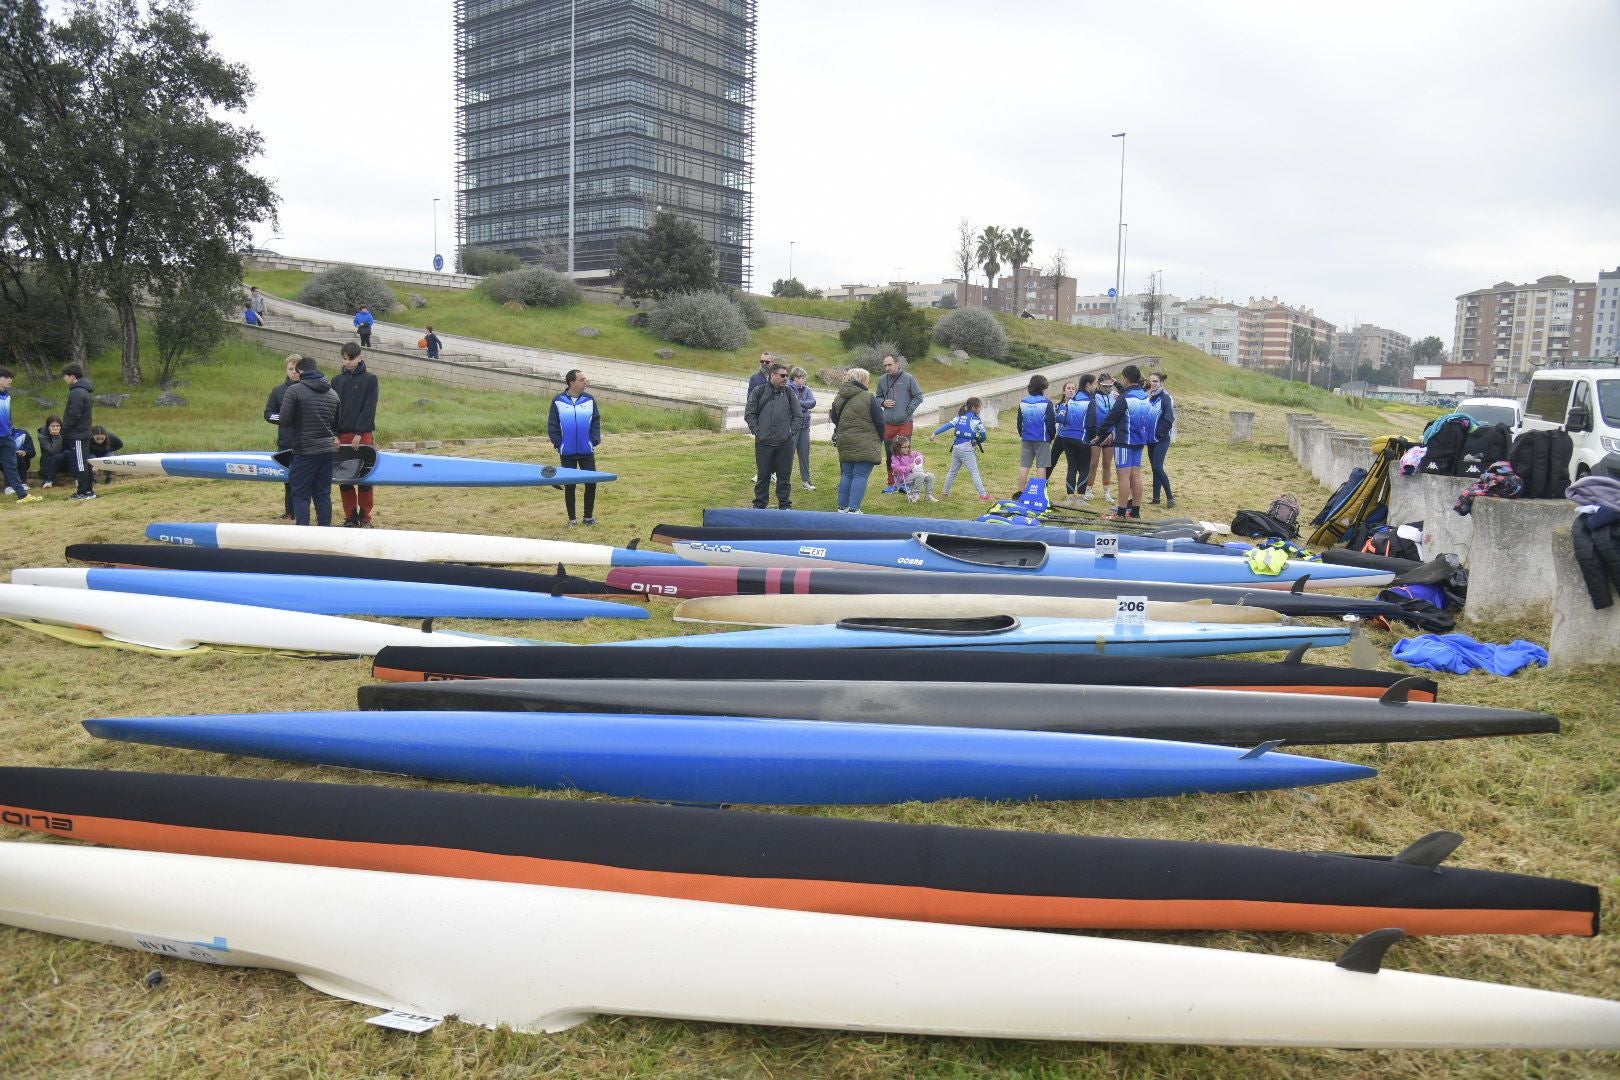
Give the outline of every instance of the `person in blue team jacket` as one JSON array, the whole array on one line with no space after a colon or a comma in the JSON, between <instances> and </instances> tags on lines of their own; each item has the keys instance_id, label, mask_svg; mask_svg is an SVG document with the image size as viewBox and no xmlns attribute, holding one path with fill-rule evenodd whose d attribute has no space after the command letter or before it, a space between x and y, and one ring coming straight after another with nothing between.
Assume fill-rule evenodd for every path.
<instances>
[{"instance_id":1,"label":"person in blue team jacket","mask_svg":"<svg viewBox=\"0 0 1620 1080\"><path fill-rule=\"evenodd\" d=\"M358 334L362 347L369 348L371 343L371 335L374 323L374 317L367 306L361 306L353 319L353 324Z\"/></svg>"},{"instance_id":2,"label":"person in blue team jacket","mask_svg":"<svg viewBox=\"0 0 1620 1080\"><path fill-rule=\"evenodd\" d=\"M1044 396L1050 381L1044 376L1037 374L1031 377L1028 384L1028 394L1018 405L1018 424L1020 439L1020 474L1016 499L1023 491L1032 473L1038 477L1044 477L1051 462L1051 448L1058 429L1055 406Z\"/></svg>"},{"instance_id":3,"label":"person in blue team jacket","mask_svg":"<svg viewBox=\"0 0 1620 1080\"><path fill-rule=\"evenodd\" d=\"M548 418L548 433L551 443L560 455L562 467L589 470L596 470L595 449L601 442L601 425L600 412L595 399L585 392L588 380L579 368L567 371L565 391L552 400ZM584 484L584 526L595 526L594 507L597 484ZM564 485L564 496L569 528L576 525L576 485Z\"/></svg>"},{"instance_id":4,"label":"person in blue team jacket","mask_svg":"<svg viewBox=\"0 0 1620 1080\"><path fill-rule=\"evenodd\" d=\"M1121 372L1122 391L1102 420L1092 440L1098 446L1109 436L1113 438L1114 462L1118 476L1119 500L1114 513L1105 517L1111 520L1121 520L1128 517L1139 518L1142 493L1141 470L1144 449L1156 439L1159 409L1148 397L1139 367L1128 364Z\"/></svg>"}]
</instances>

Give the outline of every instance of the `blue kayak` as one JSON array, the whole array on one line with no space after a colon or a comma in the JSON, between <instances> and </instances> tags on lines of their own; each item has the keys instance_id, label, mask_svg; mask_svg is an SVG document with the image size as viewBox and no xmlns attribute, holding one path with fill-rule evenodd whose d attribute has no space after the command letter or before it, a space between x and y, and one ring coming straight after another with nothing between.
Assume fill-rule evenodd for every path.
<instances>
[{"instance_id":1,"label":"blue kayak","mask_svg":"<svg viewBox=\"0 0 1620 1080\"><path fill-rule=\"evenodd\" d=\"M340 446L335 455L333 483L340 484L467 487L544 486L612 482L615 474L536 464L381 451L371 446ZM140 476L155 475L209 479L287 482L291 452L271 453L248 451L230 452L161 453L108 456L97 460L97 467L115 473Z\"/></svg>"},{"instance_id":2,"label":"blue kayak","mask_svg":"<svg viewBox=\"0 0 1620 1080\"><path fill-rule=\"evenodd\" d=\"M1151 621L1133 625L1098 619L990 616L940 620L853 618L835 624L790 626L753 630L647 638L602 643L605 648L746 648L951 649L991 652L1093 654L1127 657L1198 657L1250 652L1287 651L1297 646L1328 647L1348 644L1352 631L1345 627L1291 626L1273 623L1253 624L1188 623Z\"/></svg>"},{"instance_id":3,"label":"blue kayak","mask_svg":"<svg viewBox=\"0 0 1620 1080\"><path fill-rule=\"evenodd\" d=\"M642 607L584 598L480 587L359 578L151 569L24 568L12 571L13 583L205 600L327 615L423 618L439 617L456 618L576 620L588 618L649 618L648 612Z\"/></svg>"},{"instance_id":4,"label":"blue kayak","mask_svg":"<svg viewBox=\"0 0 1620 1080\"><path fill-rule=\"evenodd\" d=\"M1084 530L1039 526L1023 526L1004 523L890 515L874 513L851 514L806 510L762 510L750 508L708 508L703 513L704 527L832 530L849 532L950 534L956 536L1033 541L1064 547L1092 547L1098 535L1116 535L1104 529ZM1119 534L1120 551L1168 551L1230 556L1223 546L1188 540L1170 540L1125 534Z\"/></svg>"},{"instance_id":5,"label":"blue kayak","mask_svg":"<svg viewBox=\"0 0 1620 1080\"><path fill-rule=\"evenodd\" d=\"M1061 733L681 715L402 711L181 716L86 720L85 729L100 738L477 783L587 791L616 796L701 804L879 804L952 798L1070 800L1247 791L1331 783L1375 776L1373 768L1316 758L1187 743Z\"/></svg>"},{"instance_id":6,"label":"blue kayak","mask_svg":"<svg viewBox=\"0 0 1620 1080\"><path fill-rule=\"evenodd\" d=\"M1092 549L1053 546L1034 541L972 538L920 532L907 540L792 540L676 541L671 546L684 559L715 565L781 567L820 566L850 569L873 568L1108 579L1122 582L1137 581L1289 588L1297 578L1309 577L1305 587L1314 589L1359 586L1387 586L1393 574L1361 567L1301 561L1290 562L1276 575L1255 574L1245 558L1152 551L1123 551L1116 556L1098 555ZM847 519L865 515L842 515Z\"/></svg>"}]
</instances>

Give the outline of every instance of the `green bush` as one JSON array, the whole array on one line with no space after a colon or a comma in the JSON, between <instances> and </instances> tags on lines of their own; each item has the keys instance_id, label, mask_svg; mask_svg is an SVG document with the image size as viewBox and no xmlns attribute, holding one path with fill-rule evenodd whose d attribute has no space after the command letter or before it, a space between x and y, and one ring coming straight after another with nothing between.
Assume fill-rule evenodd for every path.
<instances>
[{"instance_id":1,"label":"green bush","mask_svg":"<svg viewBox=\"0 0 1620 1080\"><path fill-rule=\"evenodd\" d=\"M522 269L492 274L479 283L477 289L498 303L516 302L528 307L565 307L582 302L583 294L579 286L565 275L544 267L532 266Z\"/></svg>"},{"instance_id":2,"label":"green bush","mask_svg":"<svg viewBox=\"0 0 1620 1080\"><path fill-rule=\"evenodd\" d=\"M846 349L852 349L859 345L892 341L906 357L919 359L927 355L931 329L927 315L910 303L902 290L886 290L859 305L847 328L839 333L840 340Z\"/></svg>"},{"instance_id":3,"label":"green bush","mask_svg":"<svg viewBox=\"0 0 1620 1080\"><path fill-rule=\"evenodd\" d=\"M390 287L378 276L353 264L341 264L312 275L304 284L298 296L298 302L342 314L353 314L363 306L369 308L375 316L385 313L396 303Z\"/></svg>"},{"instance_id":4,"label":"green bush","mask_svg":"<svg viewBox=\"0 0 1620 1080\"><path fill-rule=\"evenodd\" d=\"M859 345L849 351L847 367L859 367L875 374L882 371L882 358L891 355L904 358L902 350L892 341L885 341L875 343Z\"/></svg>"},{"instance_id":5,"label":"green bush","mask_svg":"<svg viewBox=\"0 0 1620 1080\"><path fill-rule=\"evenodd\" d=\"M951 311L941 318L934 331L934 341L947 348L963 350L972 356L1001 360L1008 352L1008 339L1004 329L992 313L982 308L962 308Z\"/></svg>"},{"instance_id":6,"label":"green bush","mask_svg":"<svg viewBox=\"0 0 1620 1080\"><path fill-rule=\"evenodd\" d=\"M701 291L671 295L664 298L650 314L649 323L651 331L662 339L696 348L734 351L747 345L750 339L750 331L739 308L726 294L716 291Z\"/></svg>"},{"instance_id":7,"label":"green bush","mask_svg":"<svg viewBox=\"0 0 1620 1080\"><path fill-rule=\"evenodd\" d=\"M521 262L516 255L510 252L468 245L461 248L459 265L461 274L484 276L520 269Z\"/></svg>"},{"instance_id":8,"label":"green bush","mask_svg":"<svg viewBox=\"0 0 1620 1080\"><path fill-rule=\"evenodd\" d=\"M764 310L759 301L751 295L740 292L732 292L731 299L736 305L747 326L751 330L757 330L765 328L768 324Z\"/></svg>"},{"instance_id":9,"label":"green bush","mask_svg":"<svg viewBox=\"0 0 1620 1080\"><path fill-rule=\"evenodd\" d=\"M1071 358L1068 355L1038 344L1014 341L1008 343L1006 354L1002 359L1003 363L1020 370L1035 370L1063 362Z\"/></svg>"}]
</instances>

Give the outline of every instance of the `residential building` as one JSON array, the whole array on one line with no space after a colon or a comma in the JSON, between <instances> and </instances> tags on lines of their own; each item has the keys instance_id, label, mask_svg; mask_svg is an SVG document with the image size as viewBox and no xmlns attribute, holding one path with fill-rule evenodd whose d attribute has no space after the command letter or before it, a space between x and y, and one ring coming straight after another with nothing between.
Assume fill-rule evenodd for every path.
<instances>
[{"instance_id":1,"label":"residential building","mask_svg":"<svg viewBox=\"0 0 1620 1080\"><path fill-rule=\"evenodd\" d=\"M1603 271L1598 274L1596 304L1593 316L1593 340L1590 356L1604 358L1620 356L1620 266L1613 271Z\"/></svg>"},{"instance_id":2,"label":"residential building","mask_svg":"<svg viewBox=\"0 0 1620 1080\"><path fill-rule=\"evenodd\" d=\"M1530 284L1516 285L1509 280L1456 297L1453 359L1458 365L1490 366L1490 382L1516 390L1519 383L1528 379L1530 371L1547 363L1592 355L1598 311L1597 283L1580 283L1561 275L1548 275ZM1620 279L1608 287L1620 287Z\"/></svg>"},{"instance_id":3,"label":"residential building","mask_svg":"<svg viewBox=\"0 0 1620 1080\"><path fill-rule=\"evenodd\" d=\"M616 242L645 232L657 210L670 209L693 223L715 247L719 277L728 285L747 287L750 271L755 60L755 0L597 0L576 6L571 0L454 0L458 242L510 251L529 261L566 257L569 229L571 157L575 270L582 276L603 275L617 264Z\"/></svg>"},{"instance_id":4,"label":"residential building","mask_svg":"<svg viewBox=\"0 0 1620 1080\"><path fill-rule=\"evenodd\" d=\"M881 292L898 289L903 289L913 306L924 307L952 306L944 301L949 297L955 306L984 306L983 299L985 291L983 287L956 279L947 279L941 282L925 283L894 281L884 285L846 284L825 290L824 299L847 301L861 301L869 299Z\"/></svg>"},{"instance_id":5,"label":"residential building","mask_svg":"<svg viewBox=\"0 0 1620 1080\"><path fill-rule=\"evenodd\" d=\"M1240 313L1239 362L1241 366L1272 371L1291 369L1296 377L1305 377L1308 373L1297 369L1298 360L1292 350L1295 329L1304 329L1331 356L1336 336L1335 325L1316 316L1311 308L1298 308L1282 303L1276 297L1256 299L1252 297Z\"/></svg>"},{"instance_id":6,"label":"residential building","mask_svg":"<svg viewBox=\"0 0 1620 1080\"><path fill-rule=\"evenodd\" d=\"M1407 335L1371 324L1362 323L1337 334L1333 355L1335 367L1353 374L1362 364L1377 368L1386 367L1393 357L1410 351L1412 339Z\"/></svg>"},{"instance_id":7,"label":"residential building","mask_svg":"<svg viewBox=\"0 0 1620 1080\"><path fill-rule=\"evenodd\" d=\"M1103 294L1090 294L1076 297L1075 312L1071 319L1072 324L1106 328L1115 327L1116 300Z\"/></svg>"},{"instance_id":8,"label":"residential building","mask_svg":"<svg viewBox=\"0 0 1620 1080\"><path fill-rule=\"evenodd\" d=\"M1216 358L1234 366L1238 363L1241 332L1241 307L1231 302L1206 297L1184 301L1167 294L1160 297L1167 303L1161 319L1162 332L1167 336L1195 347Z\"/></svg>"},{"instance_id":9,"label":"residential building","mask_svg":"<svg viewBox=\"0 0 1620 1080\"><path fill-rule=\"evenodd\" d=\"M1051 321L1072 322L1074 317L1077 285L1076 279L1066 276L1055 277L1033 268L1021 269L1017 282L1011 274L1002 275L995 289L990 290L985 304L995 310L1016 314L1027 312L1036 318Z\"/></svg>"},{"instance_id":10,"label":"residential building","mask_svg":"<svg viewBox=\"0 0 1620 1080\"><path fill-rule=\"evenodd\" d=\"M1180 299L1171 294L1152 294L1143 292L1125 295L1119 305L1124 329L1146 333L1149 329L1148 315L1150 298L1156 296L1159 308L1152 321L1154 332L1159 333L1164 325L1162 315ZM1106 328L1117 328L1120 324L1115 321L1115 300L1103 294L1076 296L1074 314L1068 321L1075 324Z\"/></svg>"}]
</instances>

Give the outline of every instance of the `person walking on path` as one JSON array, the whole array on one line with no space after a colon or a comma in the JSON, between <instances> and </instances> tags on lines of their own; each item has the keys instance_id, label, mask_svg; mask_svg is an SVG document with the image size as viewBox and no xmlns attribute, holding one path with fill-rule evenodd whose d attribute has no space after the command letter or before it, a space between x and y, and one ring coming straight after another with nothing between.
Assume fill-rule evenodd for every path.
<instances>
[{"instance_id":1,"label":"person walking on path","mask_svg":"<svg viewBox=\"0 0 1620 1080\"><path fill-rule=\"evenodd\" d=\"M778 508L784 510L791 509L793 456L798 432L803 424L802 410L798 397L787 384L787 367L774 361L768 370L767 381L750 392L745 412L745 422L755 438L756 476L753 506L762 510L768 505L771 477L775 476Z\"/></svg>"},{"instance_id":2,"label":"person walking on path","mask_svg":"<svg viewBox=\"0 0 1620 1080\"><path fill-rule=\"evenodd\" d=\"M266 313L266 298L257 286L251 286L248 305L258 317L259 325L265 325L264 317Z\"/></svg>"},{"instance_id":3,"label":"person walking on path","mask_svg":"<svg viewBox=\"0 0 1620 1080\"><path fill-rule=\"evenodd\" d=\"M880 378L876 393L884 419L884 458L888 471L886 493L893 493L896 488L892 467L893 440L900 436L913 434L913 418L922 401L922 391L915 377L905 369L905 361L889 354L882 359L883 374Z\"/></svg>"},{"instance_id":4,"label":"person walking on path","mask_svg":"<svg viewBox=\"0 0 1620 1080\"><path fill-rule=\"evenodd\" d=\"M1084 496L1090 468L1091 450L1088 442L1087 427L1092 404L1092 391L1096 381L1095 376L1088 374L1081 377L1078 383L1065 384L1065 399L1057 406L1058 434L1053 457L1053 472L1055 476L1060 458L1066 460L1065 485L1066 503L1073 505Z\"/></svg>"},{"instance_id":5,"label":"person walking on path","mask_svg":"<svg viewBox=\"0 0 1620 1080\"><path fill-rule=\"evenodd\" d=\"M245 304L243 311L243 322L248 325L263 327L263 320L259 313L249 304Z\"/></svg>"},{"instance_id":6,"label":"person walking on path","mask_svg":"<svg viewBox=\"0 0 1620 1080\"><path fill-rule=\"evenodd\" d=\"M941 425L930 436L931 441L947 431L953 432L953 444L951 450L951 462L943 482L941 493L946 498L958 473L965 469L981 501L993 501L994 497L989 494L980 475L977 460L979 449L987 439L988 434L981 417L982 401L979 397L970 397L959 410L956 418Z\"/></svg>"},{"instance_id":7,"label":"person walking on path","mask_svg":"<svg viewBox=\"0 0 1620 1080\"><path fill-rule=\"evenodd\" d=\"M1112 433L1103 432L1102 419L1112 408L1116 400L1112 374L1104 373L1098 377L1098 384L1088 414L1088 431L1087 440L1093 447L1085 492L1082 498L1089 502L1094 496L1094 488L1100 471L1103 500L1107 502L1111 497L1110 487L1113 468ZM1098 441L1098 436L1103 436L1102 441Z\"/></svg>"},{"instance_id":8,"label":"person walking on path","mask_svg":"<svg viewBox=\"0 0 1620 1080\"><path fill-rule=\"evenodd\" d=\"M349 341L341 347L342 370L330 383L339 400L337 420L337 438L340 445L374 445L375 418L379 397L378 377L367 370L359 347ZM343 484L340 489L346 527L371 527L374 501L374 486Z\"/></svg>"},{"instance_id":9,"label":"person walking on path","mask_svg":"<svg viewBox=\"0 0 1620 1080\"><path fill-rule=\"evenodd\" d=\"M595 448L601 443L601 417L595 399L585 391L589 381L580 369L572 369L567 372L565 390L551 401L548 417L548 436L564 468L596 470ZM584 526L595 526L594 508L597 484L584 484ZM576 484L564 485L564 497L568 528L576 525Z\"/></svg>"},{"instance_id":10,"label":"person walking on path","mask_svg":"<svg viewBox=\"0 0 1620 1080\"><path fill-rule=\"evenodd\" d=\"M297 361L298 380L282 396L279 425L292 431L294 456L289 471L295 525L310 525L310 505L313 500L317 526L332 525L331 491L337 442L338 396L312 357Z\"/></svg>"},{"instance_id":11,"label":"person walking on path","mask_svg":"<svg viewBox=\"0 0 1620 1080\"><path fill-rule=\"evenodd\" d=\"M1123 389L1101 422L1100 436L1093 441L1100 444L1100 438L1111 436L1114 447L1114 462L1118 476L1119 498L1114 513L1104 517L1109 520L1139 518L1142 493L1141 470L1144 449L1153 440L1157 428L1158 408L1149 400L1137 365L1127 365L1120 371Z\"/></svg>"},{"instance_id":12,"label":"person walking on path","mask_svg":"<svg viewBox=\"0 0 1620 1080\"><path fill-rule=\"evenodd\" d=\"M427 325L424 339L426 343L426 355L429 360L439 360L442 352L442 341L435 332L432 325Z\"/></svg>"},{"instance_id":13,"label":"person walking on path","mask_svg":"<svg viewBox=\"0 0 1620 1080\"><path fill-rule=\"evenodd\" d=\"M358 334L361 348L370 348L372 328L375 321L367 306L361 306L353 319L353 324Z\"/></svg>"},{"instance_id":14,"label":"person walking on path","mask_svg":"<svg viewBox=\"0 0 1620 1080\"><path fill-rule=\"evenodd\" d=\"M1051 462L1051 447L1057 431L1056 411L1052 401L1044 396L1050 384L1045 376L1037 374L1030 377L1026 397L1018 404L1018 424L1021 441L1020 450L1020 475L1014 501L1021 496L1031 475L1043 479Z\"/></svg>"},{"instance_id":15,"label":"person walking on path","mask_svg":"<svg viewBox=\"0 0 1620 1080\"><path fill-rule=\"evenodd\" d=\"M286 357L284 364L285 379L270 390L263 414L266 422L277 426L277 452L287 452L294 450L294 438L292 430L280 426L280 412L284 395L287 389L299 380L297 365L302 358L300 354L292 354ZM282 520L293 520L291 485L287 482L283 485L284 509L281 516Z\"/></svg>"},{"instance_id":16,"label":"person walking on path","mask_svg":"<svg viewBox=\"0 0 1620 1080\"><path fill-rule=\"evenodd\" d=\"M72 361L60 370L69 388L63 419L63 437L72 454L72 459L77 478L77 491L71 498L78 501L95 499L93 470L89 464L88 444L93 423L94 389L81 364Z\"/></svg>"},{"instance_id":17,"label":"person walking on path","mask_svg":"<svg viewBox=\"0 0 1620 1080\"><path fill-rule=\"evenodd\" d=\"M1174 437L1175 414L1173 398L1164 387L1167 377L1159 373L1153 373L1148 380L1148 400L1157 405L1159 412L1154 441L1147 447L1152 474L1152 505L1159 505L1161 488L1168 508L1176 508L1176 503L1168 474L1165 468L1165 459Z\"/></svg>"},{"instance_id":18,"label":"person walking on path","mask_svg":"<svg viewBox=\"0 0 1620 1080\"><path fill-rule=\"evenodd\" d=\"M870 373L859 367L850 369L829 411L829 416L835 427L834 437L840 461L840 478L837 497L838 512L860 513L870 474L883 457L885 423L882 408L869 389Z\"/></svg>"},{"instance_id":19,"label":"person walking on path","mask_svg":"<svg viewBox=\"0 0 1620 1080\"><path fill-rule=\"evenodd\" d=\"M10 368L0 367L0 476L3 476L6 490L14 494L18 502L38 501L43 497L31 495L18 470L17 444L14 438L10 392L15 374Z\"/></svg>"},{"instance_id":20,"label":"person walking on path","mask_svg":"<svg viewBox=\"0 0 1620 1080\"><path fill-rule=\"evenodd\" d=\"M789 373L789 385L798 398L802 412L802 425L796 438L797 457L802 485L805 490L814 491L817 487L811 482L810 467L810 437L811 413L817 403L816 395L807 385L808 373L803 367L793 366Z\"/></svg>"}]
</instances>

